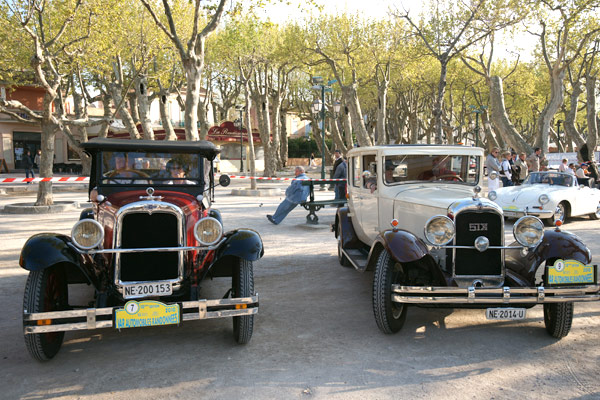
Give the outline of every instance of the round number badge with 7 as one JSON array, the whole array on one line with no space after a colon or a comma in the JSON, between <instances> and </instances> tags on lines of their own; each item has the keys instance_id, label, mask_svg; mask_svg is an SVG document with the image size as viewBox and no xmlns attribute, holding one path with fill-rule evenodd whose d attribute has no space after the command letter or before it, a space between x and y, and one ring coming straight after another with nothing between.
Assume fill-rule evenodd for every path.
<instances>
[{"instance_id":1,"label":"round number badge with 7","mask_svg":"<svg viewBox=\"0 0 600 400\"><path fill-rule=\"evenodd\" d=\"M136 314L139 309L139 307L138 302L135 301L131 301L126 303L125 308L128 314Z\"/></svg>"}]
</instances>

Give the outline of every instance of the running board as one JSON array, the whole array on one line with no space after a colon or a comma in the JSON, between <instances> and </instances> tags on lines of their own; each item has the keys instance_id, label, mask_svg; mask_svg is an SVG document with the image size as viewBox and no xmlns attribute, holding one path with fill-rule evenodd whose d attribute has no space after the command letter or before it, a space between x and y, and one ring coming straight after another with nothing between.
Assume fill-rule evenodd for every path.
<instances>
[{"instance_id":1,"label":"running board","mask_svg":"<svg viewBox=\"0 0 600 400\"><path fill-rule=\"evenodd\" d=\"M366 270L367 266L368 256L363 254L360 250L356 249L342 249L342 252L356 269L362 272Z\"/></svg>"}]
</instances>

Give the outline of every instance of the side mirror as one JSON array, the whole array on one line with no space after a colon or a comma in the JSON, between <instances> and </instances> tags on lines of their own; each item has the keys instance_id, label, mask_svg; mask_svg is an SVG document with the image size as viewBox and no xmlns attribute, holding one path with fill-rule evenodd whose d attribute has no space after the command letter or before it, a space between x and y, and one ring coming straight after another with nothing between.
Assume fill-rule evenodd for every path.
<instances>
[{"instance_id":1,"label":"side mirror","mask_svg":"<svg viewBox=\"0 0 600 400\"><path fill-rule=\"evenodd\" d=\"M230 184L231 180L229 176L224 174L221 174L219 178L219 184L224 187L228 186Z\"/></svg>"}]
</instances>

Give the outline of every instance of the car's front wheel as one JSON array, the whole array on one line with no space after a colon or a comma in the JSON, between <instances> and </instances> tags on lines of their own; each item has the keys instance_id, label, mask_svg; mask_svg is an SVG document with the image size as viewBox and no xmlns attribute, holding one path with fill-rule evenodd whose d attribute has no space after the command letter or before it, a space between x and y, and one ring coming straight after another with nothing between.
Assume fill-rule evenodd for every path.
<instances>
[{"instance_id":1,"label":"car's front wheel","mask_svg":"<svg viewBox=\"0 0 600 400\"><path fill-rule=\"evenodd\" d=\"M571 328L573 318L574 304L570 302L568 303L554 303L544 304L544 319L546 330L552 337L560 339L568 335Z\"/></svg>"},{"instance_id":2,"label":"car's front wheel","mask_svg":"<svg viewBox=\"0 0 600 400\"><path fill-rule=\"evenodd\" d=\"M68 289L65 272L63 268L59 266L55 266L43 270L30 272L25 287L23 305L24 313L35 313L55 311L62 311L68 309ZM64 332L50 332L46 333L24 334L26 348L32 357L39 361L47 361L53 358L58 352L62 345L64 337ZM42 326L51 320L39 320L37 326Z\"/></svg>"},{"instance_id":3,"label":"car's front wheel","mask_svg":"<svg viewBox=\"0 0 600 400\"><path fill-rule=\"evenodd\" d=\"M254 296L253 262L241 258L237 258L236 265L233 266L232 287L232 296L233 298ZM234 337L237 343L244 344L248 343L252 337L253 329L254 315L247 315L243 316L233 317L233 331Z\"/></svg>"},{"instance_id":4,"label":"car's front wheel","mask_svg":"<svg viewBox=\"0 0 600 400\"><path fill-rule=\"evenodd\" d=\"M563 224L566 223L568 210L567 206L565 202L560 202L556 207L553 216L545 221L548 226L555 226L557 221L559 221Z\"/></svg>"},{"instance_id":5,"label":"car's front wheel","mask_svg":"<svg viewBox=\"0 0 600 400\"><path fill-rule=\"evenodd\" d=\"M402 283L404 276L404 271L402 265L394 261L387 251L383 250L378 257L375 268L373 286L373 309L377 325L382 332L389 334L398 332L403 326L406 319L407 305L399 303L392 302L392 284Z\"/></svg>"}]
</instances>

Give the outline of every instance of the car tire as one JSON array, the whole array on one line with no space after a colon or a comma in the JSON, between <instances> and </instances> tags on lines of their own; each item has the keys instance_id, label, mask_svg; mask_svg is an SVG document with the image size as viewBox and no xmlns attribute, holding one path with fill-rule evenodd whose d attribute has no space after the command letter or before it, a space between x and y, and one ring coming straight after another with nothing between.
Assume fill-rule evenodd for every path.
<instances>
[{"instance_id":1,"label":"car tire","mask_svg":"<svg viewBox=\"0 0 600 400\"><path fill-rule=\"evenodd\" d=\"M600 218L600 202L597 206L596 212L594 213L589 214L590 218L590 219L595 220L599 220Z\"/></svg>"},{"instance_id":2,"label":"car tire","mask_svg":"<svg viewBox=\"0 0 600 400\"><path fill-rule=\"evenodd\" d=\"M392 302L392 297L391 286L395 283L400 283L403 279L404 272L401 264L394 262L387 250L382 250L377 259L374 275L373 286L373 309L376 322L378 327L383 333L390 334L398 332L403 326L406 319L407 305Z\"/></svg>"},{"instance_id":3,"label":"car tire","mask_svg":"<svg viewBox=\"0 0 600 400\"><path fill-rule=\"evenodd\" d=\"M231 294L233 298L244 297L249 297L254 295L253 262L240 258L238 258L237 265L234 265L233 269L232 284L232 290ZM253 332L254 315L233 317L233 332L236 342L240 344L247 344L251 339Z\"/></svg>"},{"instance_id":4,"label":"car tire","mask_svg":"<svg viewBox=\"0 0 600 400\"><path fill-rule=\"evenodd\" d=\"M341 266L346 267L351 267L352 265L348 259L343 253L342 250L341 237L339 237L337 242L338 242L337 250L338 254L338 260Z\"/></svg>"},{"instance_id":5,"label":"car tire","mask_svg":"<svg viewBox=\"0 0 600 400\"><path fill-rule=\"evenodd\" d=\"M23 303L23 311L29 313L34 313L66 310L68 307L68 289L65 272L63 268L59 266L55 266L43 270L35 271L30 271L25 287ZM53 358L58 352L62 345L64 337L64 332L52 332L46 333L25 334L24 337L26 347L31 356L38 361L47 361Z\"/></svg>"},{"instance_id":6,"label":"car tire","mask_svg":"<svg viewBox=\"0 0 600 400\"><path fill-rule=\"evenodd\" d=\"M553 337L559 339L567 336L571 328L573 317L574 304L571 302L566 303L556 303L544 304L544 321L547 332Z\"/></svg>"}]
</instances>

